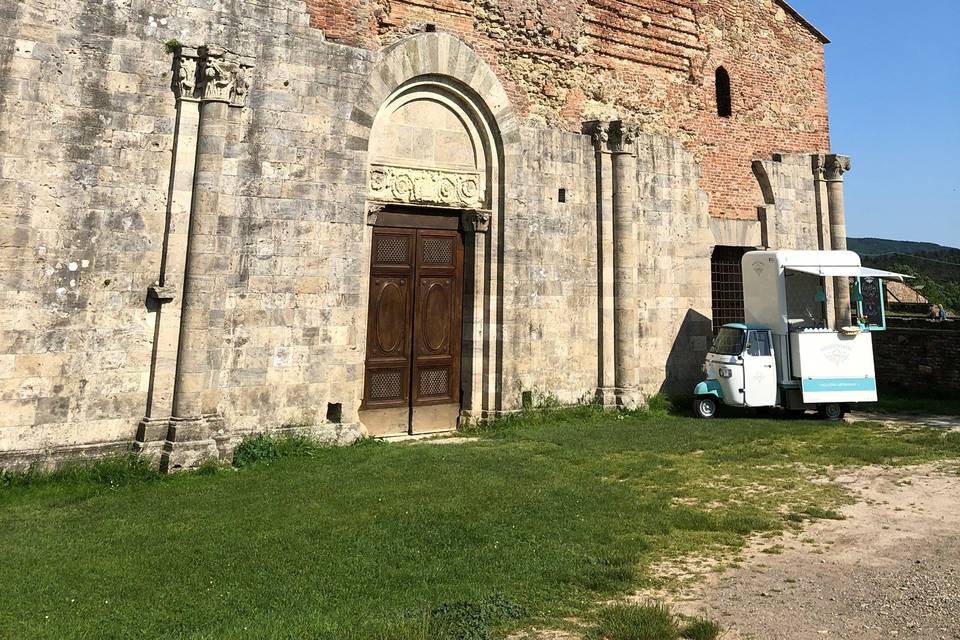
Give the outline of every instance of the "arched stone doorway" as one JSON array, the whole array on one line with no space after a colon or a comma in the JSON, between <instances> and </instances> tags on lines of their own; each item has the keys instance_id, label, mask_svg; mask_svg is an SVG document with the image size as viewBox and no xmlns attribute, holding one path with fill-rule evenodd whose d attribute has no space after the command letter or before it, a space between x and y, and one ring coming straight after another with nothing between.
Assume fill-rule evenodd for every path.
<instances>
[{"instance_id":1,"label":"arched stone doorway","mask_svg":"<svg viewBox=\"0 0 960 640\"><path fill-rule=\"evenodd\" d=\"M368 231L365 245L368 299L361 412L359 417L373 436L450 430L464 417L483 417L496 412L500 376L502 317L502 235L505 139L516 139L515 121L504 91L490 69L465 44L446 34L424 34L401 41L384 51L371 76L366 95L355 107L352 120L367 143L367 193Z\"/></svg>"}]
</instances>

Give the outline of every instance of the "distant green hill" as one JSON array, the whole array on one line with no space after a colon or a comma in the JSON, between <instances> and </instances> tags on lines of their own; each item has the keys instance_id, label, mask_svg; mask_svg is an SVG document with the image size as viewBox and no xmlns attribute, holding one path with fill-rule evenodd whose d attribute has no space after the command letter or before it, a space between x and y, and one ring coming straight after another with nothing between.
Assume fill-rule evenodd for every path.
<instances>
[{"instance_id":1,"label":"distant green hill","mask_svg":"<svg viewBox=\"0 0 960 640\"><path fill-rule=\"evenodd\" d=\"M941 304L951 309L960 310L960 249L951 248L931 243L925 243L865 238L848 238L848 248L860 255L864 266L903 273L917 277L909 283L920 290L932 303Z\"/></svg>"},{"instance_id":2,"label":"distant green hill","mask_svg":"<svg viewBox=\"0 0 960 640\"><path fill-rule=\"evenodd\" d=\"M848 249L862 255L873 255L890 253L911 254L949 250L953 248L931 243L893 240L872 238L847 238Z\"/></svg>"}]
</instances>

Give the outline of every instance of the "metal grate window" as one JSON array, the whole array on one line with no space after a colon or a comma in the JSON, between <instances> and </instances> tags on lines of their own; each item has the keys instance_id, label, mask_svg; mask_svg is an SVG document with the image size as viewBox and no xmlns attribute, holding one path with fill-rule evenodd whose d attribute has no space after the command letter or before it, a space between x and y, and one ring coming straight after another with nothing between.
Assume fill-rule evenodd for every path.
<instances>
[{"instance_id":1,"label":"metal grate window","mask_svg":"<svg viewBox=\"0 0 960 640\"><path fill-rule=\"evenodd\" d=\"M754 248L717 246L714 251L711 261L713 327L715 335L724 324L744 322L744 296L742 274L742 257Z\"/></svg>"},{"instance_id":2,"label":"metal grate window","mask_svg":"<svg viewBox=\"0 0 960 640\"><path fill-rule=\"evenodd\" d=\"M406 264L409 260L409 242L407 237L397 236L381 236L377 238L376 256L375 261L378 264Z\"/></svg>"},{"instance_id":3,"label":"metal grate window","mask_svg":"<svg viewBox=\"0 0 960 640\"><path fill-rule=\"evenodd\" d=\"M451 238L428 238L423 241L423 249L422 262L426 265L448 265L453 263L454 257L454 240Z\"/></svg>"},{"instance_id":4,"label":"metal grate window","mask_svg":"<svg viewBox=\"0 0 960 640\"><path fill-rule=\"evenodd\" d=\"M369 395L369 400L374 401L399 400L403 398L403 372L399 370L389 370L387 371L375 371L370 373L371 377Z\"/></svg>"},{"instance_id":5,"label":"metal grate window","mask_svg":"<svg viewBox=\"0 0 960 640\"><path fill-rule=\"evenodd\" d=\"M449 395L449 373L448 369L424 369L420 371L420 383L419 394L421 397L440 396L445 396Z\"/></svg>"}]
</instances>

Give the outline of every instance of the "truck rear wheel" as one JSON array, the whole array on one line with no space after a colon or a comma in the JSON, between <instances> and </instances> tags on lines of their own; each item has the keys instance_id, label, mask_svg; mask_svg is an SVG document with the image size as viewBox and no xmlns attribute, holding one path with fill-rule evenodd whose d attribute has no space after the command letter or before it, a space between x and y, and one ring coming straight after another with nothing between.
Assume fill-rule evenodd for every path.
<instances>
[{"instance_id":1,"label":"truck rear wheel","mask_svg":"<svg viewBox=\"0 0 960 640\"><path fill-rule=\"evenodd\" d=\"M711 397L702 397L694 399L694 412L697 417L703 419L712 419L716 417L718 408L716 400Z\"/></svg>"},{"instance_id":2,"label":"truck rear wheel","mask_svg":"<svg viewBox=\"0 0 960 640\"><path fill-rule=\"evenodd\" d=\"M846 413L845 407L838 403L827 403L819 406L818 413L821 418L828 421L839 421L843 419Z\"/></svg>"}]
</instances>

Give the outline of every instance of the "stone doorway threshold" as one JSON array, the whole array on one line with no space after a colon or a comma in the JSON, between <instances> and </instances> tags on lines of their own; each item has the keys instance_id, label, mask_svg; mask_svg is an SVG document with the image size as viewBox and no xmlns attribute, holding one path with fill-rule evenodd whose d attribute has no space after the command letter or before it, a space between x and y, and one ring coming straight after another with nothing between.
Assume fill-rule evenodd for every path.
<instances>
[{"instance_id":1,"label":"stone doorway threshold","mask_svg":"<svg viewBox=\"0 0 960 640\"><path fill-rule=\"evenodd\" d=\"M421 434L385 437L379 438L387 442L396 443L425 444L438 445L451 445L472 443L478 441L477 437L461 435L457 430L450 430Z\"/></svg>"}]
</instances>

